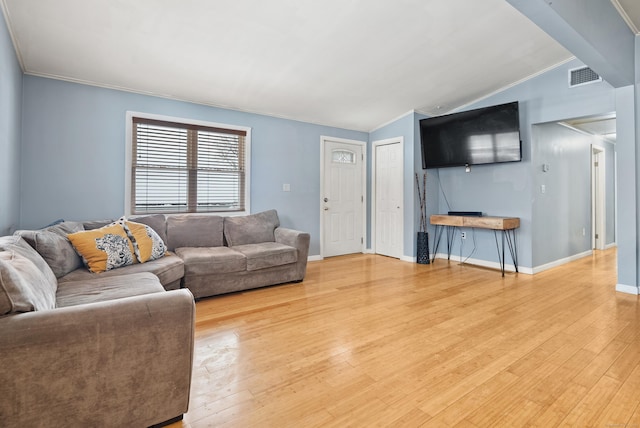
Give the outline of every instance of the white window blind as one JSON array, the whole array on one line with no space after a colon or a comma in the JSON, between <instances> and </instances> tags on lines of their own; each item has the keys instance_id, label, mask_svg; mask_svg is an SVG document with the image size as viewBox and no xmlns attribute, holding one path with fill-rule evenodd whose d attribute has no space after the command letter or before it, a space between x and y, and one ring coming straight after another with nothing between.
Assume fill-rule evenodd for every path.
<instances>
[{"instance_id":1,"label":"white window blind","mask_svg":"<svg viewBox=\"0 0 640 428\"><path fill-rule=\"evenodd\" d=\"M131 200L132 214L191 212L224 212L241 211L245 210L246 146L246 130L227 129L133 117L131 189Z\"/></svg>"}]
</instances>

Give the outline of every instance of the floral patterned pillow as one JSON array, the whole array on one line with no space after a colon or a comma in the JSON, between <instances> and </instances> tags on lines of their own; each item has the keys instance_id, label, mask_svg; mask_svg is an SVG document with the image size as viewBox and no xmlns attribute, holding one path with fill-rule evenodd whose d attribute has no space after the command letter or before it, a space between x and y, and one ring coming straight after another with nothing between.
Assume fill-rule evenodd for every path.
<instances>
[{"instance_id":1,"label":"floral patterned pillow","mask_svg":"<svg viewBox=\"0 0 640 428\"><path fill-rule=\"evenodd\" d=\"M150 226L143 224L130 221L125 218L121 218L118 222L124 229L127 235L133 244L134 252L138 262L143 263L158 259L164 256L167 250L165 243L155 231Z\"/></svg>"},{"instance_id":2,"label":"floral patterned pillow","mask_svg":"<svg viewBox=\"0 0 640 428\"><path fill-rule=\"evenodd\" d=\"M86 267L92 272L97 273L102 272L136 263L137 261L134 255L134 248L132 243L122 225L118 223L113 224L92 230L72 233L67 236L77 253L81 256Z\"/></svg>"}]
</instances>

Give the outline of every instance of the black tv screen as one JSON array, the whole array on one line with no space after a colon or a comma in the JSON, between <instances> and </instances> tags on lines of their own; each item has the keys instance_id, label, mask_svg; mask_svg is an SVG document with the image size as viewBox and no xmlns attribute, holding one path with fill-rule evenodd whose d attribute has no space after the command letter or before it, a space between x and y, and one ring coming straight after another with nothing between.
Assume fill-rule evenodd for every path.
<instances>
[{"instance_id":1,"label":"black tv screen","mask_svg":"<svg viewBox=\"0 0 640 428\"><path fill-rule=\"evenodd\" d=\"M515 102L435 117L420 120L420 128L422 155L423 169L522 161L522 156L520 134L518 101Z\"/></svg>"}]
</instances>

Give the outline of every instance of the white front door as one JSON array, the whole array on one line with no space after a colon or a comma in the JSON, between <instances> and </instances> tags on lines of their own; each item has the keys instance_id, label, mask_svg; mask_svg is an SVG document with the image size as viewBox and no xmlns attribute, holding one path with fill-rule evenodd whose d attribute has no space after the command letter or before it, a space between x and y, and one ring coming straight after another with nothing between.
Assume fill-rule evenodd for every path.
<instances>
[{"instance_id":1,"label":"white front door","mask_svg":"<svg viewBox=\"0 0 640 428\"><path fill-rule=\"evenodd\" d=\"M375 252L379 254L397 258L402 257L403 232L403 150L401 141L395 140L388 144L382 142L378 144L374 143L375 163Z\"/></svg>"},{"instance_id":2,"label":"white front door","mask_svg":"<svg viewBox=\"0 0 640 428\"><path fill-rule=\"evenodd\" d=\"M364 247L363 224L363 212L364 202L363 179L364 164L363 153L363 145L345 142L340 140L323 139L323 191L321 204L323 219L323 247L322 252L325 257L362 252Z\"/></svg>"}]
</instances>

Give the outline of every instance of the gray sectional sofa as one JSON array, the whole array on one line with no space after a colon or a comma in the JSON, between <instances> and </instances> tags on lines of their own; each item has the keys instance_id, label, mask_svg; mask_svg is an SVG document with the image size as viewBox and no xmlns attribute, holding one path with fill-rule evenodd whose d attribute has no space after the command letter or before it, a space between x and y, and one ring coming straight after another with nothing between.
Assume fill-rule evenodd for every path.
<instances>
[{"instance_id":1,"label":"gray sectional sofa","mask_svg":"<svg viewBox=\"0 0 640 428\"><path fill-rule=\"evenodd\" d=\"M248 216L228 217L205 215L148 215L129 219L153 228L169 250L164 257L99 273L88 271L66 237L79 231L97 229L111 221L62 222L44 229L18 231L14 236L0 237L0 395L0 421L3 426L151 426L180 418L188 407L194 340L194 299L265 286L302 280L305 276L310 234L280 227L277 212L273 210Z\"/></svg>"},{"instance_id":2,"label":"gray sectional sofa","mask_svg":"<svg viewBox=\"0 0 640 428\"><path fill-rule=\"evenodd\" d=\"M157 276L166 290L188 288L196 299L271 285L300 281L305 277L310 237L308 233L280 227L277 211L271 210L251 215L231 217L200 214L153 215L132 217L132 221L150 226L166 244L169 251L165 257L142 264L135 264L97 274L102 278L132 273L149 272ZM103 221L64 222L41 231L16 231L37 249L52 234L70 233L74 231L96 229L116 220L101 220ZM79 256L73 252L58 261L51 260L50 266L68 265L58 269L58 282L81 281L93 279L97 275L85 269ZM47 251L43 251L46 260L48 253L55 253L48 258L56 260L63 250L49 243Z\"/></svg>"},{"instance_id":3,"label":"gray sectional sofa","mask_svg":"<svg viewBox=\"0 0 640 428\"><path fill-rule=\"evenodd\" d=\"M0 407L0 425L4 427L88 426L96 427L135 426L140 427L151 426L181 417L188 409L193 355L195 306L193 297L187 289L166 291L156 276L150 273L138 273L59 283L49 265L21 236L0 236Z\"/></svg>"},{"instance_id":4,"label":"gray sectional sofa","mask_svg":"<svg viewBox=\"0 0 640 428\"><path fill-rule=\"evenodd\" d=\"M252 215L233 217L199 216L195 218L182 216L172 216L167 218L167 245L184 263L183 286L190 289L196 298L210 296L259 287L303 280L306 270L310 237L307 233L281 227L276 210L272 210ZM200 233L203 229L213 231L206 234Z\"/></svg>"},{"instance_id":5,"label":"gray sectional sofa","mask_svg":"<svg viewBox=\"0 0 640 428\"><path fill-rule=\"evenodd\" d=\"M201 214L155 215L132 217L132 221L150 226L166 244L169 253L163 258L142 264L136 264L101 273L100 276L115 276L132 272L150 272L157 275L165 289L189 288L196 299L260 287L304 280L306 269L310 237L308 233L281 227L276 209L245 216L227 217ZM59 277L60 282L83 280L96 277L78 262L81 266ZM85 230L103 226L114 220L84 222L82 226ZM24 230L16 232L25 236Z\"/></svg>"}]
</instances>

